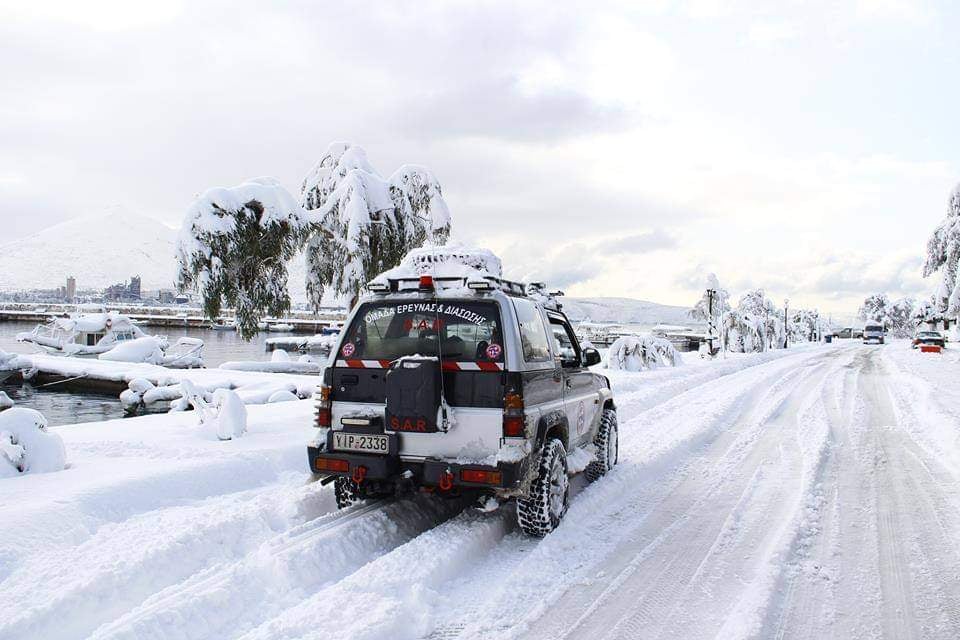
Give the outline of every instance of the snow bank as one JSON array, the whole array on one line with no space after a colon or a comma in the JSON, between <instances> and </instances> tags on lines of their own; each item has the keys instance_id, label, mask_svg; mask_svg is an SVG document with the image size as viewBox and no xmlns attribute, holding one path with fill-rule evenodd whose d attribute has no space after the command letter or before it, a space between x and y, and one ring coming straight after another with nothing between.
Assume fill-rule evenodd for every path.
<instances>
[{"instance_id":1,"label":"snow bank","mask_svg":"<svg viewBox=\"0 0 960 640\"><path fill-rule=\"evenodd\" d=\"M607 358L607 367L614 370L637 371L657 368L661 366L677 366L682 363L680 354L669 340L652 336L640 335L638 336L623 336L614 341L609 350Z\"/></svg>"},{"instance_id":2,"label":"snow bank","mask_svg":"<svg viewBox=\"0 0 960 640\"><path fill-rule=\"evenodd\" d=\"M34 410L25 408L13 408L0 413L0 478L14 477L24 473L47 473L64 469L66 462L65 444L59 435L48 430L46 418L40 413Z\"/></svg>"}]
</instances>

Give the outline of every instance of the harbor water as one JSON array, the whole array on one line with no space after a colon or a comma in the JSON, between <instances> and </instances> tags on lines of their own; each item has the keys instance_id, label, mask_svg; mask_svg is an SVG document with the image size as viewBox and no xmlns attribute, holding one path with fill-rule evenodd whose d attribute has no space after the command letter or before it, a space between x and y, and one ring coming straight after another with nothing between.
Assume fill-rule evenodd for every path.
<instances>
[{"instance_id":1,"label":"harbor water","mask_svg":"<svg viewBox=\"0 0 960 640\"><path fill-rule=\"evenodd\" d=\"M1 383L0 388L16 402L16 406L36 409L45 415L50 425L65 425L124 417L119 399L114 395L87 393L80 394L58 390L57 385L41 388L25 383ZM293 334L275 333L262 333L249 342L242 340L234 331L217 331L210 329L181 328L175 331L158 331L150 327L144 327L144 331L149 334L166 335L171 343L184 336L203 339L204 343L204 359L207 367L215 367L227 361L244 361L269 360L270 355L265 349L265 338ZM33 330L35 323L1 322L0 327L0 350L12 353L30 354L39 351L33 345L16 342L16 334Z\"/></svg>"}]
</instances>

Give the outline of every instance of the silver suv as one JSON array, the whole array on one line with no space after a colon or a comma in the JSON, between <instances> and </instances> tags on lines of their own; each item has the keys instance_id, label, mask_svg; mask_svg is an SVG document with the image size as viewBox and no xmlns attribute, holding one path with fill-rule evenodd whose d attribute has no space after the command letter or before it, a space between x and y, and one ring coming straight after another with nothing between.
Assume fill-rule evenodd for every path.
<instances>
[{"instance_id":1,"label":"silver suv","mask_svg":"<svg viewBox=\"0 0 960 640\"><path fill-rule=\"evenodd\" d=\"M877 324L868 324L864 326L862 337L863 344L871 344L869 343L881 344L885 344L885 330L883 325Z\"/></svg>"},{"instance_id":2,"label":"silver suv","mask_svg":"<svg viewBox=\"0 0 960 640\"><path fill-rule=\"evenodd\" d=\"M311 470L326 482L334 482L337 502L342 509L359 500L422 490L450 496L469 494L515 500L520 527L530 535L543 536L557 526L567 509L569 476L582 468L591 481L605 474L618 462L617 415L608 379L587 369L601 361L596 349L581 347L570 324L553 297L543 295L541 286L529 287L493 276L416 277L375 280L344 326L318 395L318 439L307 448Z\"/></svg>"}]
</instances>

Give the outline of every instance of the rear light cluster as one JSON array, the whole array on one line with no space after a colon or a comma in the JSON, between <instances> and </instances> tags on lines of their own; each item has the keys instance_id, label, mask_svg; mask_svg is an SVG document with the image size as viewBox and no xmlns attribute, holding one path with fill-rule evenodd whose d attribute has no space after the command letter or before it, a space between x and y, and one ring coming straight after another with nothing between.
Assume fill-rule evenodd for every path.
<instances>
[{"instance_id":1,"label":"rear light cluster","mask_svg":"<svg viewBox=\"0 0 960 640\"><path fill-rule=\"evenodd\" d=\"M315 462L315 471L342 472L347 472L350 470L348 460L324 458L318 457Z\"/></svg>"},{"instance_id":2,"label":"rear light cluster","mask_svg":"<svg viewBox=\"0 0 960 640\"><path fill-rule=\"evenodd\" d=\"M523 437L525 433L524 404L522 396L518 393L509 390L505 395L504 402L503 425L503 437Z\"/></svg>"},{"instance_id":3,"label":"rear light cluster","mask_svg":"<svg viewBox=\"0 0 960 640\"><path fill-rule=\"evenodd\" d=\"M319 399L317 409L317 415L316 426L319 428L330 428L332 423L331 406L331 387L326 384L321 384L319 392Z\"/></svg>"},{"instance_id":4,"label":"rear light cluster","mask_svg":"<svg viewBox=\"0 0 960 640\"><path fill-rule=\"evenodd\" d=\"M494 485L500 485L502 480L502 474L498 471L477 470L469 469L464 469L460 471L461 482L478 483Z\"/></svg>"}]
</instances>

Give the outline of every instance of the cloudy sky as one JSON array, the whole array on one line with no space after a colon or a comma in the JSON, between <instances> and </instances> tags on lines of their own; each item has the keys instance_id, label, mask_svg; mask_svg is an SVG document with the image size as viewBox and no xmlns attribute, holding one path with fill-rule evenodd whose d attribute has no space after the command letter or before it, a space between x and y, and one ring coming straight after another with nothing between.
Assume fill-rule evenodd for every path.
<instances>
[{"instance_id":1,"label":"cloudy sky","mask_svg":"<svg viewBox=\"0 0 960 640\"><path fill-rule=\"evenodd\" d=\"M135 2L124 0L36 3L0 0L0 239L18 238L44 226L118 205L176 224L194 196L210 186L231 186L253 176L275 175L293 191L330 140L360 143L384 175L406 162L428 165L441 180L459 239L499 251L512 276L549 280L573 295L625 296L678 304L690 303L710 270L734 293L753 286L825 311L851 311L868 292L923 295L933 286L919 275L925 239L945 212L947 194L960 178L960 47L957 4L924 0L724 1L516 2Z\"/></svg>"}]
</instances>

